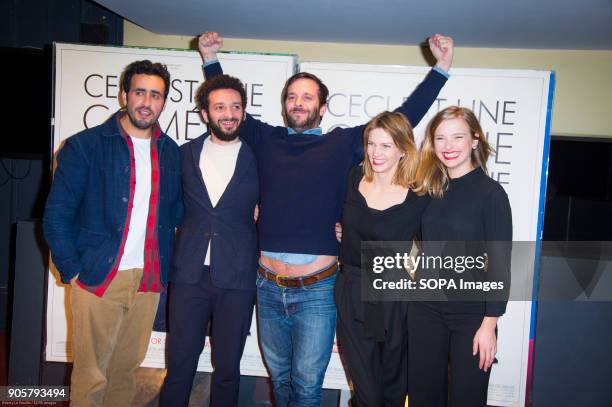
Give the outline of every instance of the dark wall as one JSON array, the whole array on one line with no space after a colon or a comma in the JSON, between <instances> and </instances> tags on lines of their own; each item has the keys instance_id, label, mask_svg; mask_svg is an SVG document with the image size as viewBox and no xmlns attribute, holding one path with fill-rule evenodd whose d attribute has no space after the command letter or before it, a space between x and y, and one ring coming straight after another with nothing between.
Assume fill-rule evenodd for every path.
<instances>
[{"instance_id":1,"label":"dark wall","mask_svg":"<svg viewBox=\"0 0 612 407\"><path fill-rule=\"evenodd\" d=\"M91 1L83 0L3 0L0 6L0 46L9 47L30 47L41 48L55 41L63 42L123 45L123 18Z\"/></svg>"},{"instance_id":2,"label":"dark wall","mask_svg":"<svg viewBox=\"0 0 612 407\"><path fill-rule=\"evenodd\" d=\"M537 321L535 331L535 337L532 398L534 407L595 407L612 406L612 393L609 389L612 372L612 352L610 348L612 341L612 301L610 287L612 287L612 260L592 258L571 259L567 256L562 257L542 257L540 267L540 285L548 291L547 299L556 295L552 291L556 291L558 300L539 300L537 307ZM560 293L566 293L576 287L575 292L580 292L579 284L586 276L591 282L585 292L598 299L608 297L609 301L589 301L587 296L573 299L565 298Z\"/></svg>"},{"instance_id":3,"label":"dark wall","mask_svg":"<svg viewBox=\"0 0 612 407\"><path fill-rule=\"evenodd\" d=\"M45 198L48 188L48 160L36 157L17 159L0 157L0 304L0 330L6 330L7 324L7 313L10 297L10 290L14 266L16 227L17 221L41 216Z\"/></svg>"},{"instance_id":4,"label":"dark wall","mask_svg":"<svg viewBox=\"0 0 612 407\"><path fill-rule=\"evenodd\" d=\"M612 406L612 394L609 390L609 383L612 376L612 271L612 255L610 242L612 238L612 141L603 139L573 139L558 137L551 141L543 240L564 242L554 245L561 251L554 254L543 253L540 264L538 284L539 288L535 332L532 399L534 407L591 407Z\"/></svg>"},{"instance_id":5,"label":"dark wall","mask_svg":"<svg viewBox=\"0 0 612 407\"><path fill-rule=\"evenodd\" d=\"M551 143L543 236L544 240L559 241L585 241L612 240L612 140L592 139L570 139L563 137L554 137Z\"/></svg>"},{"instance_id":6,"label":"dark wall","mask_svg":"<svg viewBox=\"0 0 612 407\"><path fill-rule=\"evenodd\" d=\"M0 4L0 76L4 82L3 135L0 142L0 330L5 330L7 322L7 298L10 294L10 285L15 253L14 240L15 225L18 220L41 218L50 177L51 102L52 98L51 44L56 41L63 42L123 45L123 18L91 1L83 0L2 0Z\"/></svg>"}]
</instances>

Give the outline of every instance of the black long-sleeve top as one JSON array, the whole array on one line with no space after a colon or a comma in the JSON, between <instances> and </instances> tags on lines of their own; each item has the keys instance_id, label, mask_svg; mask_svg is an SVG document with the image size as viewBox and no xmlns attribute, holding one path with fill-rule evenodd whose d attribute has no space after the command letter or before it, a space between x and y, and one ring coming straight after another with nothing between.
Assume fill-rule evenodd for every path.
<instances>
[{"instance_id":1,"label":"black long-sleeve top","mask_svg":"<svg viewBox=\"0 0 612 407\"><path fill-rule=\"evenodd\" d=\"M502 186L489 176L479 167L461 177L451 180L443 197L439 199L432 199L422 217L422 234L425 247L428 241L452 241L481 242L485 245L490 264L501 265L509 283L511 242L512 238L512 221L511 210L507 195ZM485 303L485 316L501 316L505 311L506 301L492 301Z\"/></svg>"},{"instance_id":2,"label":"black long-sleeve top","mask_svg":"<svg viewBox=\"0 0 612 407\"><path fill-rule=\"evenodd\" d=\"M343 235L341 247L341 259L344 270L355 276L355 270L361 277L361 282L367 281L374 276L366 271L366 275L361 274L362 247L361 243L367 241L383 242L388 241L407 243L403 250L410 250L409 242L420 230L421 216L430 200L429 195L419 196L410 190L403 202L383 210L379 210L368 207L365 197L359 192L359 185L363 175L363 170L361 166L356 166L351 169L347 180L346 195L342 217ZM352 317L363 321L365 330L370 333L379 341L383 341L390 326L385 326L383 303L377 300L371 301L362 301L362 294L358 291L352 293L353 301L361 303L353 306L352 311L358 313ZM390 248L386 250L376 250L376 255L391 253L395 250ZM393 277L402 277L402 273L395 273ZM371 251L366 257L367 262L371 255ZM354 289L361 285L353 285ZM369 265L364 265L366 270ZM397 244L391 247L397 248Z\"/></svg>"},{"instance_id":3,"label":"black long-sleeve top","mask_svg":"<svg viewBox=\"0 0 612 407\"><path fill-rule=\"evenodd\" d=\"M351 169L348 177L346 198L344 204L342 218L343 236L341 248L341 259L343 264L355 267L361 267L361 241L410 241L414 235L419 233L422 214L430 200L429 195L419 196L413 192L409 191L404 202L383 210L369 208L365 199L359 191L359 184L363 176L363 170L361 166L356 166Z\"/></svg>"}]
</instances>

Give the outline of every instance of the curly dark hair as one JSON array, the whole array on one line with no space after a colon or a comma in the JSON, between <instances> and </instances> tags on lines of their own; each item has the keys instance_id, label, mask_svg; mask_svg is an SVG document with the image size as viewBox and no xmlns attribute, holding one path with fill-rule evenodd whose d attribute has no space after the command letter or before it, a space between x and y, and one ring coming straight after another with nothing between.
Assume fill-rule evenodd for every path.
<instances>
[{"instance_id":1,"label":"curly dark hair","mask_svg":"<svg viewBox=\"0 0 612 407\"><path fill-rule=\"evenodd\" d=\"M243 109L246 109L247 97L243 83L237 78L225 74L212 77L201 84L196 93L195 100L197 109L208 112L209 104L209 96L213 91L221 89L229 89L237 91L240 95Z\"/></svg>"},{"instance_id":2,"label":"curly dark hair","mask_svg":"<svg viewBox=\"0 0 612 407\"><path fill-rule=\"evenodd\" d=\"M121 86L123 91L129 93L132 77L137 74L141 74L159 76L164 82L165 86L164 95L164 99L166 99L168 95L170 86L170 75L165 64L158 63L154 63L149 60L142 60L133 62L126 66L121 75Z\"/></svg>"}]
</instances>

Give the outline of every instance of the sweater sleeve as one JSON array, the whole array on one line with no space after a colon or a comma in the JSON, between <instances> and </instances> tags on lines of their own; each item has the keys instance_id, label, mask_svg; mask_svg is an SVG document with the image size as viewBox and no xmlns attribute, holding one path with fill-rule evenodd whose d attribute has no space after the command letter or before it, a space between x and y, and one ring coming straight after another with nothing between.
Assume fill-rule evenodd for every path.
<instances>
[{"instance_id":1,"label":"sweater sleeve","mask_svg":"<svg viewBox=\"0 0 612 407\"><path fill-rule=\"evenodd\" d=\"M506 193L500 185L496 183L493 189L490 193L486 202L484 217L485 219L485 241L488 259L488 267L489 281L499 281L504 283L503 298L487 299L486 303L485 316L498 317L505 313L511 281L511 261L512 239L512 218L510 204Z\"/></svg>"},{"instance_id":2,"label":"sweater sleeve","mask_svg":"<svg viewBox=\"0 0 612 407\"><path fill-rule=\"evenodd\" d=\"M412 93L396 111L405 115L411 124L413 128L417 126L421 120L435 101L440 91L448 79L446 76L432 68L425 78L415 89ZM354 158L354 163L360 162L364 156L364 152L362 140L362 135L365 125L361 125L346 129L351 132Z\"/></svg>"},{"instance_id":3,"label":"sweater sleeve","mask_svg":"<svg viewBox=\"0 0 612 407\"><path fill-rule=\"evenodd\" d=\"M218 61L208 64L206 64L202 66L205 78L208 79L218 75L222 75L223 71L221 65Z\"/></svg>"},{"instance_id":4,"label":"sweater sleeve","mask_svg":"<svg viewBox=\"0 0 612 407\"><path fill-rule=\"evenodd\" d=\"M406 116L413 127L416 127L435 101L440 91L448 79L437 71L432 69L425 78L415 89L410 96L406 99L402 105L395 110L402 113Z\"/></svg>"}]
</instances>

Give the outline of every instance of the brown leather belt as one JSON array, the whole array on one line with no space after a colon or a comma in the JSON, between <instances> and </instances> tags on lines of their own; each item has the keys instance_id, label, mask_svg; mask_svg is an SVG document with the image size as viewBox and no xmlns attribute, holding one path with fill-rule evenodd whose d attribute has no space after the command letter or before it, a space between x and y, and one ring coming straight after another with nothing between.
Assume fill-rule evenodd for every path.
<instances>
[{"instance_id":1,"label":"brown leather belt","mask_svg":"<svg viewBox=\"0 0 612 407\"><path fill-rule=\"evenodd\" d=\"M336 273L338 269L338 263L334 263L333 265L315 274L302 277L290 277L276 274L265 269L260 265L258 269L259 274L268 280L273 282L281 287L292 288L297 288L310 285L329 277Z\"/></svg>"}]
</instances>

